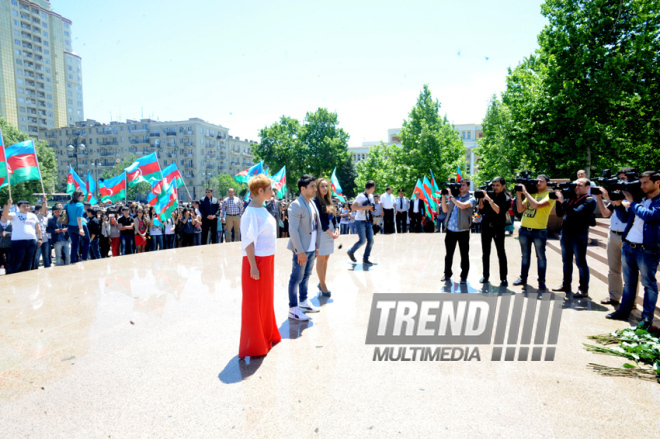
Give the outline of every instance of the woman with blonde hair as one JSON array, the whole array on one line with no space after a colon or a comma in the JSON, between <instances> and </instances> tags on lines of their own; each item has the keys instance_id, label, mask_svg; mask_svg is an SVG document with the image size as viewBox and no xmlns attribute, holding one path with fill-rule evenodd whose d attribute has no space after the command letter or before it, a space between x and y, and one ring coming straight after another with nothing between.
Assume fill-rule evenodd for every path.
<instances>
[{"instance_id":1,"label":"woman with blonde hair","mask_svg":"<svg viewBox=\"0 0 660 439\"><path fill-rule=\"evenodd\" d=\"M334 240L338 238L340 230L334 226L334 219L337 215L337 211L332 200L328 180L324 178L320 178L316 180L317 190L317 195L314 200L320 215L322 232L321 243L316 263L316 268L320 283L319 282L318 287L324 297L331 297L331 292L327 289L326 280L327 266L330 255L334 252Z\"/></svg>"},{"instance_id":2,"label":"woman with blonde hair","mask_svg":"<svg viewBox=\"0 0 660 439\"><path fill-rule=\"evenodd\" d=\"M276 322L274 311L274 264L276 248L277 224L274 218L263 206L264 202L272 198L271 182L265 175L261 174L250 179L248 186L252 199L241 218L240 229L242 256L242 320L238 359L266 355L273 345L282 340Z\"/></svg>"}]
</instances>

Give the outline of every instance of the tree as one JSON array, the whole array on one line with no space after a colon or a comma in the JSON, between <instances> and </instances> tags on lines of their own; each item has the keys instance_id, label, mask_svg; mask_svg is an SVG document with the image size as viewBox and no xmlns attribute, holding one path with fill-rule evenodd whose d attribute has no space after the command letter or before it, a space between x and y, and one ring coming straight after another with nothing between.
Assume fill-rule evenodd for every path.
<instances>
[{"instance_id":1,"label":"tree","mask_svg":"<svg viewBox=\"0 0 660 439\"><path fill-rule=\"evenodd\" d=\"M244 198L248 191L247 183L240 183L236 182L232 176L228 174L219 174L216 181L217 185L217 198L222 198L226 196L229 188L233 188L237 196Z\"/></svg>"},{"instance_id":2,"label":"tree","mask_svg":"<svg viewBox=\"0 0 660 439\"><path fill-rule=\"evenodd\" d=\"M43 185L47 193L52 193L54 189L57 179L57 165L55 153L48 145L45 141L35 141L35 147L41 175L43 181ZM33 203L38 199L33 194L43 192L41 182L37 181L27 181L11 187L12 199L16 202L21 200L25 200ZM0 116L0 129L2 132L4 146L7 147L19 142L25 141L31 139L28 135L20 131ZM8 187L4 187L0 192L0 205L5 205L8 198Z\"/></svg>"},{"instance_id":3,"label":"tree","mask_svg":"<svg viewBox=\"0 0 660 439\"><path fill-rule=\"evenodd\" d=\"M125 168L127 168L137 160L136 155L132 154L125 158L121 163L117 163L113 168L104 170L99 179L108 179L119 175L123 173ZM142 182L132 187L127 187L127 200L144 200L151 189L151 185L146 182ZM97 182L97 188L100 186Z\"/></svg>"},{"instance_id":4,"label":"tree","mask_svg":"<svg viewBox=\"0 0 660 439\"><path fill-rule=\"evenodd\" d=\"M376 183L376 188L379 193L384 192L386 187L393 186L395 192L401 187L407 187L404 174L398 165L401 154L401 149L395 145L388 145L381 141L380 144L371 147L367 158L359 162L356 167L358 176L356 180L356 186L361 190L364 188L367 181L372 180Z\"/></svg>"},{"instance_id":5,"label":"tree","mask_svg":"<svg viewBox=\"0 0 660 439\"><path fill-rule=\"evenodd\" d=\"M291 190L295 190L295 183L302 174L311 174L317 177L324 176L329 178L334 168L337 167L337 175L347 196L352 196L354 192L355 173L348 147L349 136L343 129L338 127L339 123L337 114L320 107L316 112L308 112L302 123L295 119L285 116L281 116L280 121L260 131L261 142L252 149L257 160L264 160L265 164L274 172L286 165L287 178L291 185Z\"/></svg>"}]
</instances>

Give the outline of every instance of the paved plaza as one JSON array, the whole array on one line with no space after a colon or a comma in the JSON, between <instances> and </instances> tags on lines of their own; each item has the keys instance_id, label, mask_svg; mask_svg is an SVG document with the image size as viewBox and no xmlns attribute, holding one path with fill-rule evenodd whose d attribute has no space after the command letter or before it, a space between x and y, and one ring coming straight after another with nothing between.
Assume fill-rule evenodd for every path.
<instances>
[{"instance_id":1,"label":"paved plaza","mask_svg":"<svg viewBox=\"0 0 660 439\"><path fill-rule=\"evenodd\" d=\"M565 301L555 361L490 361L491 346L481 347L481 361L373 362L374 347L365 344L373 293L482 292L480 235L471 235L471 267L467 288L443 283L444 234L377 235L371 259L379 264L370 268L349 264L346 251L357 237L340 235L328 268L331 299L312 298L322 309L308 324L287 320L287 287L291 266L291 253L286 250L287 239L279 240L276 258L275 311L283 340L265 357L246 362L237 359L241 318L240 247L238 243L187 248L86 262L72 266L38 270L0 278L0 438L37 437L98 438L119 437L295 438L338 437L378 438L463 437L551 438L660 437L660 385L654 382L601 376L586 367L591 362L620 367L624 359L593 354L582 349L588 335L607 333L630 325L605 319L612 308L598 304L607 294L606 283L592 275L591 300ZM510 285L520 271L520 248L513 236L506 238ZM549 248L548 288L561 284L561 257ZM454 281L459 281L458 251L454 263ZM529 280L537 279L534 256ZM497 274L497 260L493 254L491 271ZM499 293L499 281L486 291ZM309 287L319 282L314 272ZM603 274L605 265L591 267ZM637 309L630 324L640 317ZM517 295L520 287L509 287Z\"/></svg>"}]
</instances>

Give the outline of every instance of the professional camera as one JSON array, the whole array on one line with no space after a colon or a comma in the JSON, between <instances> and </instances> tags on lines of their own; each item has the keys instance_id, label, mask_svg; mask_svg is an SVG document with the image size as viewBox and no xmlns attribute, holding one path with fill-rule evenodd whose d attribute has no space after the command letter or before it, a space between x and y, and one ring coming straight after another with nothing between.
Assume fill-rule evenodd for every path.
<instances>
[{"instance_id":1,"label":"professional camera","mask_svg":"<svg viewBox=\"0 0 660 439\"><path fill-rule=\"evenodd\" d=\"M488 196L492 199L493 198L494 198L496 194L495 194L493 186L492 181L487 181L486 180L485 185L479 186L477 191L474 192L474 195L475 199L480 199L484 198L484 195L482 191L486 191Z\"/></svg>"},{"instance_id":2,"label":"professional camera","mask_svg":"<svg viewBox=\"0 0 660 439\"><path fill-rule=\"evenodd\" d=\"M644 195L641 189L641 183L636 172L628 172L625 174L628 180L629 181L620 180L616 177L612 178L609 168L602 171L602 176L596 179L597 183L608 191L610 200L615 201L626 199L622 192L622 191L626 191L632 194L634 199L641 199ZM596 194L595 193L592 187L592 194Z\"/></svg>"},{"instance_id":3,"label":"professional camera","mask_svg":"<svg viewBox=\"0 0 660 439\"><path fill-rule=\"evenodd\" d=\"M555 191L561 191L562 195L563 195L564 199L569 199L574 198L576 194L575 191L577 184L573 182L565 182L561 183L553 183L548 186L552 188L549 194L549 198L554 200L558 199L557 195L556 195Z\"/></svg>"},{"instance_id":4,"label":"professional camera","mask_svg":"<svg viewBox=\"0 0 660 439\"><path fill-rule=\"evenodd\" d=\"M442 186L445 186L446 188L441 190L441 195L449 195L450 193L455 197L457 197L460 193L461 182L456 182L454 178L453 178L448 181L450 182L446 182L438 183Z\"/></svg>"},{"instance_id":5,"label":"professional camera","mask_svg":"<svg viewBox=\"0 0 660 439\"><path fill-rule=\"evenodd\" d=\"M523 170L517 177L516 175L515 181L516 185L514 187L515 192L523 192L523 186L526 188L528 193L533 194L537 194L537 189L536 185L538 184L538 179L531 179L531 172L527 170Z\"/></svg>"}]
</instances>

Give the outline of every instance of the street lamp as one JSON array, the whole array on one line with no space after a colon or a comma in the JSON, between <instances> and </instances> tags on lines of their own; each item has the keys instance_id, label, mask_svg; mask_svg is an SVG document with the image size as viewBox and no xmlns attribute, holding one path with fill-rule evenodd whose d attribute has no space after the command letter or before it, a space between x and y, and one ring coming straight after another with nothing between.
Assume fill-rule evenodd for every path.
<instances>
[{"instance_id":1,"label":"street lamp","mask_svg":"<svg viewBox=\"0 0 660 439\"><path fill-rule=\"evenodd\" d=\"M79 133L72 137L70 138L68 144L69 142L68 148L74 150L75 150L74 155L76 159L76 165L75 169L77 173L79 173L78 162L78 149L85 149L85 146L80 140L81 137Z\"/></svg>"}]
</instances>

